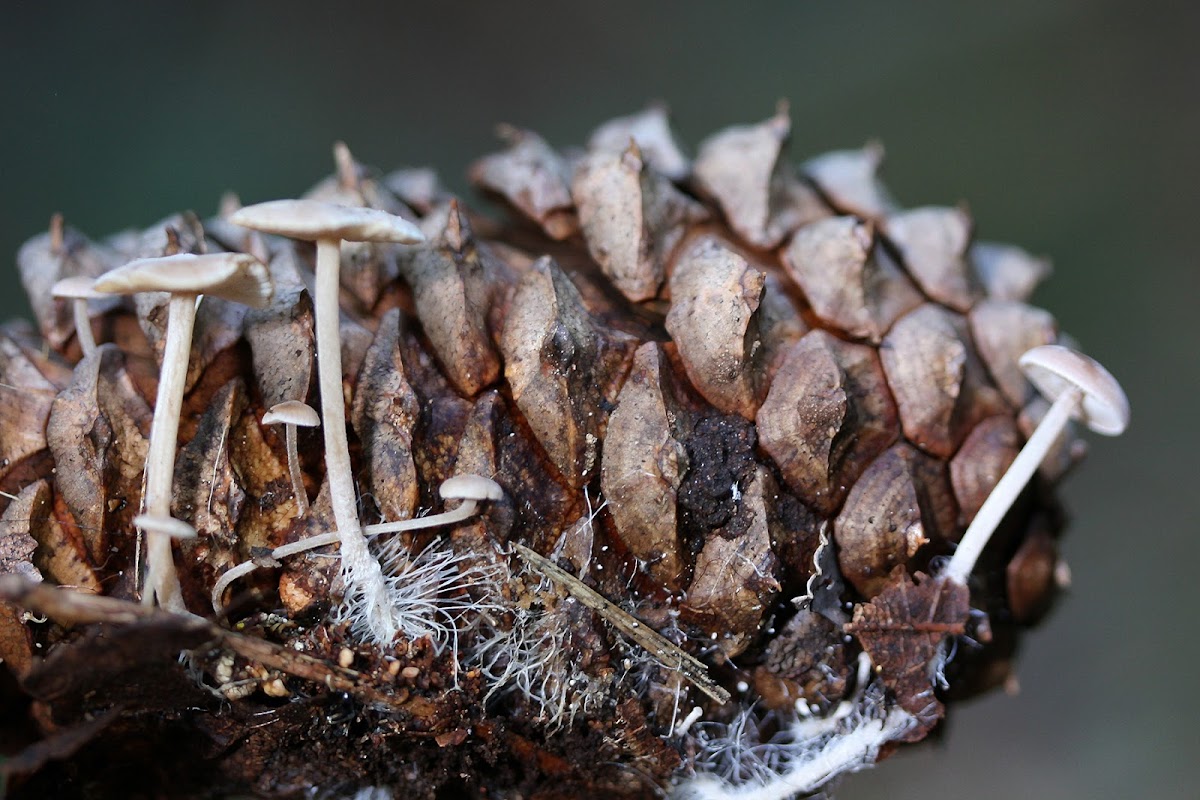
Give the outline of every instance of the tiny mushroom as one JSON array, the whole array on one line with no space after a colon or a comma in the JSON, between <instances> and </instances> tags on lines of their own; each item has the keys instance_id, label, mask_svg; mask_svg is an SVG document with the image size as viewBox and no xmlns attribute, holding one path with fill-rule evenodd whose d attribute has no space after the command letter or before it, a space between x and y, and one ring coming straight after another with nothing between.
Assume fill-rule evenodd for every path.
<instances>
[{"instance_id":1,"label":"tiny mushroom","mask_svg":"<svg viewBox=\"0 0 1200 800\"><path fill-rule=\"evenodd\" d=\"M320 420L315 410L302 402L292 400L276 404L262 417L263 425L285 424L285 440L289 472L299 516L305 516L308 511L308 500L299 463L297 440L297 427L314 427L320 425Z\"/></svg>"},{"instance_id":2,"label":"tiny mushroom","mask_svg":"<svg viewBox=\"0 0 1200 800\"><path fill-rule=\"evenodd\" d=\"M394 522L367 525L360 528L363 535L368 536L420 529L456 523L469 517L476 512L479 502L500 500L503 496L503 490L496 482L478 475L465 474L445 480L439 490L443 499L460 499L464 501L456 508L440 514ZM302 540L279 546L271 551L269 556L246 561L227 570L214 585L211 598L214 611L222 614L222 600L225 589L238 579L252 572L260 566L277 566L282 559L318 548L341 543L345 538L338 532L313 535Z\"/></svg>"},{"instance_id":3,"label":"tiny mushroom","mask_svg":"<svg viewBox=\"0 0 1200 800\"><path fill-rule=\"evenodd\" d=\"M452 477L444 481L439 488L439 495L446 500L459 499L463 501L457 508L439 514L398 521L368 525L363 528L365 534L370 535L408 531L452 524L465 520L475 513L480 502L501 500L504 495L503 490L494 480L477 475L465 474Z\"/></svg>"},{"instance_id":4,"label":"tiny mushroom","mask_svg":"<svg viewBox=\"0 0 1200 800\"><path fill-rule=\"evenodd\" d=\"M269 301L273 290L267 266L251 256L238 253L216 253L204 255L184 254L136 260L103 275L94 282L93 288L101 293L129 295L144 292L166 292L170 294L166 334L145 470L144 510L146 518L169 518L178 431L198 298L206 294L261 308ZM150 605L155 602L172 611L186 611L172 557L170 535L161 535L161 525L142 529L150 534L147 544L147 564L142 601Z\"/></svg>"},{"instance_id":5,"label":"tiny mushroom","mask_svg":"<svg viewBox=\"0 0 1200 800\"><path fill-rule=\"evenodd\" d=\"M349 602L364 609L363 629L377 642L388 643L401 628L389 607L387 585L380 566L369 551L358 516L357 501L347 437L342 379L338 299L341 241L364 241L414 244L425 240L418 227L399 217L376 209L341 206L314 200L277 200L244 207L231 215L230 222L254 230L317 243L314 300L319 387L324 430L325 456L333 514L341 539L342 568Z\"/></svg>"},{"instance_id":6,"label":"tiny mushroom","mask_svg":"<svg viewBox=\"0 0 1200 800\"><path fill-rule=\"evenodd\" d=\"M1092 430L1103 435L1116 436L1124 431L1129 421L1130 411L1126 395L1114 377L1098 363L1085 355L1059 345L1044 345L1027 350L1017 361L1025 375L1052 404L1040 423L985 501L964 534L941 576L961 584L965 583L990 537L1072 417L1079 418Z\"/></svg>"},{"instance_id":7,"label":"tiny mushroom","mask_svg":"<svg viewBox=\"0 0 1200 800\"><path fill-rule=\"evenodd\" d=\"M107 298L109 295L96 291L93 287L93 279L86 276L75 276L59 280L52 288L52 297L71 301L76 334L84 357L91 355L97 348L91 325L88 309L88 300Z\"/></svg>"}]
</instances>

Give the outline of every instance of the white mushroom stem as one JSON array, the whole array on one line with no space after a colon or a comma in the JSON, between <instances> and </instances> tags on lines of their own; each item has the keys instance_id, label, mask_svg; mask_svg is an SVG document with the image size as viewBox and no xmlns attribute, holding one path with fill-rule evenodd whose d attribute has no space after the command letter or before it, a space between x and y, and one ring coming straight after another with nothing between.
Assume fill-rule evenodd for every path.
<instances>
[{"instance_id":1,"label":"white mushroom stem","mask_svg":"<svg viewBox=\"0 0 1200 800\"><path fill-rule=\"evenodd\" d=\"M96 343L91 326L87 298L71 298L74 325L84 358L91 355L96 349Z\"/></svg>"},{"instance_id":2,"label":"white mushroom stem","mask_svg":"<svg viewBox=\"0 0 1200 800\"><path fill-rule=\"evenodd\" d=\"M1078 410L1084 395L1080 389L1073 388L1066 391L1055 400L1022 449L986 499L964 534L942 576L964 584L993 533L1052 448L1071 418Z\"/></svg>"},{"instance_id":3,"label":"white mushroom stem","mask_svg":"<svg viewBox=\"0 0 1200 800\"><path fill-rule=\"evenodd\" d=\"M307 515L309 506L306 490L300 468L297 443L298 433L296 424L287 423L285 427L285 443L290 477L298 513L302 517Z\"/></svg>"},{"instance_id":4,"label":"white mushroom stem","mask_svg":"<svg viewBox=\"0 0 1200 800\"><path fill-rule=\"evenodd\" d=\"M231 568L221 575L214 584L211 593L211 601L214 612L219 615L223 613L223 596L226 589L236 580L254 571L258 566L254 561L248 560Z\"/></svg>"},{"instance_id":5,"label":"white mushroom stem","mask_svg":"<svg viewBox=\"0 0 1200 800\"><path fill-rule=\"evenodd\" d=\"M222 599L226 588L236 580L252 572L260 566L280 566L273 551L270 559L263 560L264 564L257 560L249 560L235 566L223 573L214 584L211 594L211 600L214 611L218 615L223 613Z\"/></svg>"},{"instance_id":6,"label":"white mushroom stem","mask_svg":"<svg viewBox=\"0 0 1200 800\"><path fill-rule=\"evenodd\" d=\"M52 296L70 303L75 331L84 357L90 356L97 348L91 325L88 301L105 295L95 291L91 277L75 276L61 279L51 289Z\"/></svg>"},{"instance_id":7,"label":"white mushroom stem","mask_svg":"<svg viewBox=\"0 0 1200 800\"><path fill-rule=\"evenodd\" d=\"M322 410L326 465L333 514L339 534L343 573L347 576L348 591L361 594L366 617L366 627L385 644L390 643L389 630L394 636L395 624L388 602L387 583L380 565L370 552L360 524L346 430L340 346L339 302L340 239L317 239L314 303L319 386Z\"/></svg>"},{"instance_id":8,"label":"white mushroom stem","mask_svg":"<svg viewBox=\"0 0 1200 800\"><path fill-rule=\"evenodd\" d=\"M343 534L343 550L353 549L345 544L360 539L365 556L373 561L367 553L361 534L347 438L342 377L338 296L339 291L340 243L335 238L317 241L317 259L315 273L315 296L314 300L319 386L322 408L326 464L330 488L332 508L338 530Z\"/></svg>"},{"instance_id":9,"label":"white mushroom stem","mask_svg":"<svg viewBox=\"0 0 1200 800\"><path fill-rule=\"evenodd\" d=\"M386 533L404 532L452 524L465 520L476 513L478 506L478 500L465 499L457 508L438 514L397 521L367 525L363 527L364 534L368 536L374 536Z\"/></svg>"},{"instance_id":10,"label":"white mushroom stem","mask_svg":"<svg viewBox=\"0 0 1200 800\"><path fill-rule=\"evenodd\" d=\"M155 404L145 471L145 490L143 506L147 515L170 517L177 438L198 298L191 294L178 294L170 297L163 360ZM147 567L142 603L150 605L157 601L159 605L171 611L186 612L173 559L171 538L162 534L149 534L147 541Z\"/></svg>"},{"instance_id":11,"label":"white mushroom stem","mask_svg":"<svg viewBox=\"0 0 1200 800\"><path fill-rule=\"evenodd\" d=\"M286 557L333 544L340 544L341 536L337 531L311 536L299 541L275 548L270 554L273 559L280 560Z\"/></svg>"}]
</instances>

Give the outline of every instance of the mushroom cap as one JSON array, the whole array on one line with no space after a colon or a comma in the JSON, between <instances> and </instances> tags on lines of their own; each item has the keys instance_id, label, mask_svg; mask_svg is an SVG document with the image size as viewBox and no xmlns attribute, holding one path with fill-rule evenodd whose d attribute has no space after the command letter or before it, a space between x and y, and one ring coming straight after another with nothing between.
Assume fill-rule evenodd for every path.
<instances>
[{"instance_id":1,"label":"mushroom cap","mask_svg":"<svg viewBox=\"0 0 1200 800\"><path fill-rule=\"evenodd\" d=\"M88 300L99 299L107 299L112 298L110 294L96 291L93 287L95 281L92 277L80 275L61 279L53 285L51 291L52 297L66 299L84 299Z\"/></svg>"},{"instance_id":2,"label":"mushroom cap","mask_svg":"<svg viewBox=\"0 0 1200 800\"><path fill-rule=\"evenodd\" d=\"M134 525L149 533L164 534L173 538L183 539L196 538L197 533L193 526L181 520L168 516L162 516L150 514L140 514L133 519Z\"/></svg>"},{"instance_id":3,"label":"mushroom cap","mask_svg":"<svg viewBox=\"0 0 1200 800\"><path fill-rule=\"evenodd\" d=\"M502 499L504 495L503 490L494 480L470 473L451 477L442 483L439 490L441 497L446 500L457 499L476 501L490 500L494 501Z\"/></svg>"},{"instance_id":4,"label":"mushroom cap","mask_svg":"<svg viewBox=\"0 0 1200 800\"><path fill-rule=\"evenodd\" d=\"M263 416L262 421L263 425L282 424L288 424L303 427L314 427L320 425L320 419L316 411L311 407L299 401L290 400L276 404Z\"/></svg>"},{"instance_id":5,"label":"mushroom cap","mask_svg":"<svg viewBox=\"0 0 1200 800\"><path fill-rule=\"evenodd\" d=\"M133 294L156 291L177 294L210 295L259 308L267 306L273 293L273 287L268 268L262 262L250 255L242 253L223 252L199 255L187 253L168 256L135 260L96 279L94 287L97 291L110 294Z\"/></svg>"},{"instance_id":6,"label":"mushroom cap","mask_svg":"<svg viewBox=\"0 0 1200 800\"><path fill-rule=\"evenodd\" d=\"M425 238L416 225L398 216L373 208L343 206L316 200L299 199L270 201L241 208L229 217L230 222L247 228L297 239L312 241L335 238L340 240L360 242L384 242L411 244L423 242Z\"/></svg>"},{"instance_id":7,"label":"mushroom cap","mask_svg":"<svg viewBox=\"0 0 1200 800\"><path fill-rule=\"evenodd\" d=\"M1018 360L1019 367L1043 396L1052 401L1071 389L1082 391L1082 399L1075 417L1081 419L1091 430L1104 435L1115 436L1121 434L1128 425L1130 414L1128 399L1117 380L1100 364L1086 355L1060 345L1044 345L1027 350Z\"/></svg>"}]
</instances>

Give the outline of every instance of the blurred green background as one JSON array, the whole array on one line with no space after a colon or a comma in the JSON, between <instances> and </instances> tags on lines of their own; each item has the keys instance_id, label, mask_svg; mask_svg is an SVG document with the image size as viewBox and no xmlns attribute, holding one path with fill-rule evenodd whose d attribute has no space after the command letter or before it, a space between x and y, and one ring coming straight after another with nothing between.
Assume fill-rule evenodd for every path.
<instances>
[{"instance_id":1,"label":"blurred green background","mask_svg":"<svg viewBox=\"0 0 1200 800\"><path fill-rule=\"evenodd\" d=\"M1011 1L1001 4L923 3L550 3L336 4L330 3L8 3L0 7L0 249L7 258L57 210L91 236L151 222L180 207L212 212L222 191L235 188L248 201L296 195L331 170L330 143L343 137L361 160L384 167L431 163L461 192L468 161L495 148L494 124L508 122L537 129L555 144L579 143L598 122L661 98L671 104L679 136L691 146L719 126L765 119L782 96L791 99L795 158L880 138L888 149L885 178L905 205L969 201L981 237L1012 241L1053 257L1057 273L1036 298L1128 387L1136 418L1124 439L1092 442L1092 458L1062 489L1074 521L1064 549L1074 571L1074 589L1046 626L1029 636L1019 666L1020 696L996 695L955 710L944 743L897 756L878 769L845 781L840 798L1196 798L1200 792L1195 575L1200 566L1200 528L1188 480L1197 478L1197 326L1200 102L1200 4ZM11 264L0 300L0 317L27 313Z\"/></svg>"}]
</instances>

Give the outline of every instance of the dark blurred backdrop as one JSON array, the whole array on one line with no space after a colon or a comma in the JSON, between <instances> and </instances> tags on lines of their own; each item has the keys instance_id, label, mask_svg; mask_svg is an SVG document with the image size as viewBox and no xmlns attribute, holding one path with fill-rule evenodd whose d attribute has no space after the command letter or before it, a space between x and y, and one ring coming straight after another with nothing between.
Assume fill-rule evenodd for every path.
<instances>
[{"instance_id":1,"label":"dark blurred backdrop","mask_svg":"<svg viewBox=\"0 0 1200 800\"><path fill-rule=\"evenodd\" d=\"M1044 627L1026 639L1017 698L997 695L955 710L944 743L905 754L842 785L841 798L1193 798L1200 796L1195 575L1200 568L1200 527L1194 506L1198 433L1197 321L1200 104L1200 4L1015 1L994 4L862 2L760 4L596 2L390 4L278 3L54 3L5 1L0 8L0 250L8 260L0 317L26 313L9 256L57 210L73 225L96 237L186 208L212 213L222 191L235 188L248 201L296 195L331 170L330 143L343 137L361 160L383 167L431 163L460 192L468 160L497 147L492 131L498 121L536 128L555 144L580 143L598 122L661 98L671 105L679 135L690 146L719 126L761 120L783 96L791 100L796 158L879 138L887 145L886 179L900 201L909 205L969 201L981 237L1013 241L1053 257L1057 273L1036 299L1129 389L1134 425L1122 440L1092 441L1092 458L1063 488L1074 522L1064 549L1074 571L1074 590Z\"/></svg>"}]
</instances>

